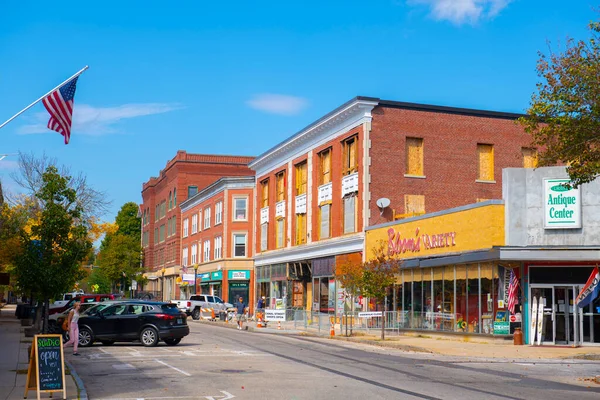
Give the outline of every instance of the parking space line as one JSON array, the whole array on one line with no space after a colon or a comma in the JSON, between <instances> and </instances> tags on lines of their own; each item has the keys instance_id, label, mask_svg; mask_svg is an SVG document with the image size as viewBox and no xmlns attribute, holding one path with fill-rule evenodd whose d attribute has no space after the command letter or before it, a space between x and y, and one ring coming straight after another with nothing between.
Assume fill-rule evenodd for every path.
<instances>
[{"instance_id":1,"label":"parking space line","mask_svg":"<svg viewBox=\"0 0 600 400\"><path fill-rule=\"evenodd\" d=\"M182 370L168 364L160 360L156 359L153 360L155 361L166 366L183 374L187 376L191 376L192 375Z\"/></svg>"}]
</instances>

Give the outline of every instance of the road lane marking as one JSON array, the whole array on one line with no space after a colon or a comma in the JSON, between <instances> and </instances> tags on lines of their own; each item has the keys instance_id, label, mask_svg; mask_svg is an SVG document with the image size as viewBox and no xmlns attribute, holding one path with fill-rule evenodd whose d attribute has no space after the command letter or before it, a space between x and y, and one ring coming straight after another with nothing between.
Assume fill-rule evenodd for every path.
<instances>
[{"instance_id":1,"label":"road lane marking","mask_svg":"<svg viewBox=\"0 0 600 400\"><path fill-rule=\"evenodd\" d=\"M115 369L120 370L133 369L137 369L133 365L125 363L121 364L114 364L113 367Z\"/></svg>"},{"instance_id":2,"label":"road lane marking","mask_svg":"<svg viewBox=\"0 0 600 400\"><path fill-rule=\"evenodd\" d=\"M153 360L155 361L166 366L183 374L187 376L191 376L192 375L180 369L170 365L160 360L156 359Z\"/></svg>"}]
</instances>

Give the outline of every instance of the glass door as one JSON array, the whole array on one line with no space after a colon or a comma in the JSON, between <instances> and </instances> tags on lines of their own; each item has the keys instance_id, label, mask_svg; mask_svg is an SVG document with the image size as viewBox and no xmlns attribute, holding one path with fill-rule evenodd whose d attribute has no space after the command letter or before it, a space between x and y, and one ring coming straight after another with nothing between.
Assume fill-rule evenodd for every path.
<instances>
[{"instance_id":1,"label":"glass door","mask_svg":"<svg viewBox=\"0 0 600 400\"><path fill-rule=\"evenodd\" d=\"M555 344L555 331L553 305L555 301L554 286L550 285L535 285L531 285L529 300L530 298L530 313L529 342L536 345L539 337L542 344ZM536 302L534 304L534 297Z\"/></svg>"}]
</instances>

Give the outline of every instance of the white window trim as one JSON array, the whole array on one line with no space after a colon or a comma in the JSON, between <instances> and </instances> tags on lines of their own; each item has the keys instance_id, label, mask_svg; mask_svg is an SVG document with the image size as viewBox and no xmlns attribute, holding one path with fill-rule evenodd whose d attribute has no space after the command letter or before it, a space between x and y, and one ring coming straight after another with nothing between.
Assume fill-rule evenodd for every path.
<instances>
[{"instance_id":1,"label":"white window trim","mask_svg":"<svg viewBox=\"0 0 600 400\"><path fill-rule=\"evenodd\" d=\"M215 260L222 259L222 236L218 236L213 240L215 241L214 250L214 258ZM219 243L219 246L217 246L217 243Z\"/></svg>"},{"instance_id":2,"label":"white window trim","mask_svg":"<svg viewBox=\"0 0 600 400\"><path fill-rule=\"evenodd\" d=\"M215 204L215 226L220 224L222 223L223 211L223 203L224 202L220 201Z\"/></svg>"},{"instance_id":3,"label":"white window trim","mask_svg":"<svg viewBox=\"0 0 600 400\"><path fill-rule=\"evenodd\" d=\"M246 232L235 232L233 233L232 234L232 258L247 258L248 256L248 233ZM236 246L235 237L238 236L244 236L245 238L244 252L244 256L236 256L235 254Z\"/></svg>"},{"instance_id":4,"label":"white window trim","mask_svg":"<svg viewBox=\"0 0 600 400\"><path fill-rule=\"evenodd\" d=\"M187 218L183 220L183 238L184 238L188 237L189 221Z\"/></svg>"},{"instance_id":5,"label":"white window trim","mask_svg":"<svg viewBox=\"0 0 600 400\"><path fill-rule=\"evenodd\" d=\"M203 255L204 257L203 262L209 262L210 260L210 240L205 240L203 246Z\"/></svg>"},{"instance_id":6,"label":"white window trim","mask_svg":"<svg viewBox=\"0 0 600 400\"><path fill-rule=\"evenodd\" d=\"M193 265L197 263L197 244L194 243L191 247L191 265Z\"/></svg>"},{"instance_id":7,"label":"white window trim","mask_svg":"<svg viewBox=\"0 0 600 400\"><path fill-rule=\"evenodd\" d=\"M211 212L211 208L209 207L204 209L204 223L203 225L204 229L209 229L211 225L210 226Z\"/></svg>"},{"instance_id":8,"label":"white window trim","mask_svg":"<svg viewBox=\"0 0 600 400\"><path fill-rule=\"evenodd\" d=\"M196 234L198 231L198 219L197 221L198 216L199 215L195 214L193 215L192 215L191 234Z\"/></svg>"},{"instance_id":9,"label":"white window trim","mask_svg":"<svg viewBox=\"0 0 600 400\"><path fill-rule=\"evenodd\" d=\"M248 212L249 206L249 200L248 196L235 196L232 198L233 206L233 211L232 220L238 222L248 221L248 216L249 210ZM236 210L237 212L236 204L236 200L245 200L246 204L245 211L245 217L244 219L240 219L236 218Z\"/></svg>"},{"instance_id":10,"label":"white window trim","mask_svg":"<svg viewBox=\"0 0 600 400\"><path fill-rule=\"evenodd\" d=\"M186 246L183 250L182 259L182 264L185 268L188 264L188 249Z\"/></svg>"},{"instance_id":11,"label":"white window trim","mask_svg":"<svg viewBox=\"0 0 600 400\"><path fill-rule=\"evenodd\" d=\"M200 232L202 231L203 223L203 215L202 210L199 210L198 215L198 232Z\"/></svg>"}]
</instances>

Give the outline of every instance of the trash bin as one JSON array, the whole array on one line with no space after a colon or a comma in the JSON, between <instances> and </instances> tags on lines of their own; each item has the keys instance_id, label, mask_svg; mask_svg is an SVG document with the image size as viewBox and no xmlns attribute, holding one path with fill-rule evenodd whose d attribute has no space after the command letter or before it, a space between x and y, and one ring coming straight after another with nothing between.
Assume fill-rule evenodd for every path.
<instances>
[{"instance_id":1,"label":"trash bin","mask_svg":"<svg viewBox=\"0 0 600 400\"><path fill-rule=\"evenodd\" d=\"M222 321L226 321L226 315L227 315L225 311L220 311L219 314L219 320Z\"/></svg>"}]
</instances>

